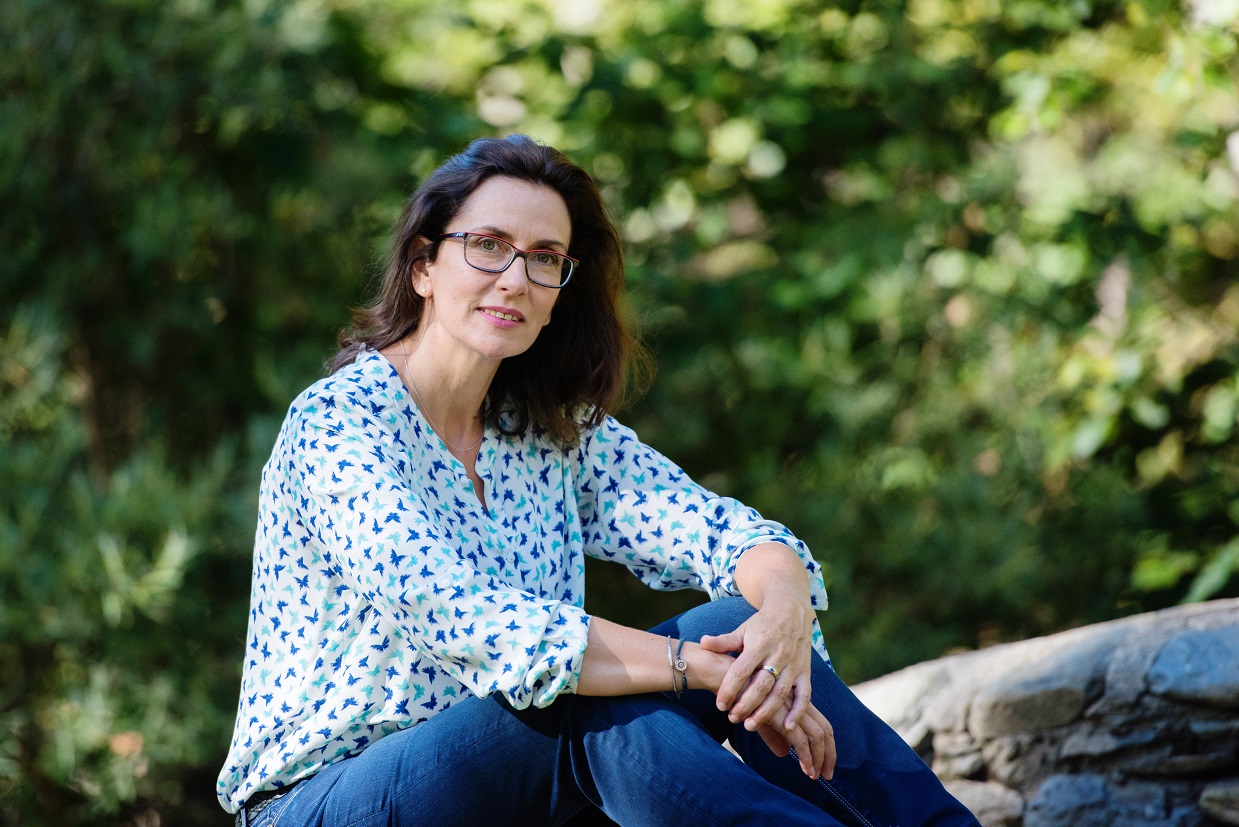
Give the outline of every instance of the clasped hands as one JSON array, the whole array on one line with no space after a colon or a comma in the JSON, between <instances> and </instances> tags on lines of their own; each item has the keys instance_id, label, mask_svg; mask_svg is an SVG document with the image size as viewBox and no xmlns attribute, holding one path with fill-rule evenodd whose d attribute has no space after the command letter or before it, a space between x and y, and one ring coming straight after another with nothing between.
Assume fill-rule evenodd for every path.
<instances>
[{"instance_id":1,"label":"clasped hands","mask_svg":"<svg viewBox=\"0 0 1239 827\"><path fill-rule=\"evenodd\" d=\"M783 756L794 748L803 772L811 778L832 778L836 757L833 729L828 720L811 703L810 659L813 611L801 601L766 601L759 611L730 634L702 637L700 644L705 651L729 657L729 663L719 662L726 670L715 690L718 708L727 712L732 723L743 723L745 729L757 732L776 755Z\"/></svg>"}]
</instances>

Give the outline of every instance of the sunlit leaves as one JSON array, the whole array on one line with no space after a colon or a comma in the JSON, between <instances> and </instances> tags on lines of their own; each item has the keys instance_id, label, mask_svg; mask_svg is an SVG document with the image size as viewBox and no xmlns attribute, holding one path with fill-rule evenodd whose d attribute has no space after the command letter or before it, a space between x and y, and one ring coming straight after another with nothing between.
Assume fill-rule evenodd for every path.
<instances>
[{"instance_id":1,"label":"sunlit leaves","mask_svg":"<svg viewBox=\"0 0 1239 827\"><path fill-rule=\"evenodd\" d=\"M662 368L650 395L624 417L702 480L793 526L823 560L836 596L826 620L836 664L852 680L951 649L1039 633L1140 609L1234 592L1239 526L1239 61L1234 3L933 0L828 7L799 0L297 0L133 0L82 7L54 0L17 0L1 6L0 197L18 208L0 211L0 305L8 309L0 349L0 478L17 496L0 516L3 668L39 685L41 718L73 731L47 749L46 775L102 810L154 788L138 773L207 766L233 712L200 663L235 663L245 605L255 472L234 480L221 440L253 445L239 460L261 463L287 402L318 373L350 306L361 302L389 227L411 187L472 137L522 131L561 147L595 176L626 240L630 301ZM32 723L9 715L0 724L0 789L26 789L18 777ZM194 620L200 651L177 656L136 646L144 632ZM166 683L96 665L145 659ZM13 640L52 659L18 673ZM187 695L186 712L158 699L161 685ZM643 598L600 605L601 613L623 615ZM125 701L148 689L147 707ZM212 611L224 625L199 628Z\"/></svg>"}]
</instances>

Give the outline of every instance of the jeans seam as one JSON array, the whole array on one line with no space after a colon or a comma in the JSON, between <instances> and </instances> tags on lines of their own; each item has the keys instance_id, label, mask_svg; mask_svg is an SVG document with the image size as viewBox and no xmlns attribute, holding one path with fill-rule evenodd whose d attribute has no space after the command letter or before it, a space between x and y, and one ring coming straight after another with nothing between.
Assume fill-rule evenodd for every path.
<instances>
[{"instance_id":1,"label":"jeans seam","mask_svg":"<svg viewBox=\"0 0 1239 827\"><path fill-rule=\"evenodd\" d=\"M853 805L828 781L819 775L815 780L819 784L837 801L841 804L861 823L862 827L875 827L875 825L867 818ZM791 748L788 756L794 760L798 760L795 749Z\"/></svg>"},{"instance_id":2,"label":"jeans seam","mask_svg":"<svg viewBox=\"0 0 1239 827\"><path fill-rule=\"evenodd\" d=\"M823 778L819 777L816 781L841 804L861 823L862 827L874 827L873 823L868 819L839 792L830 782Z\"/></svg>"},{"instance_id":3,"label":"jeans seam","mask_svg":"<svg viewBox=\"0 0 1239 827\"><path fill-rule=\"evenodd\" d=\"M277 827L282 819L283 815L287 812L291 803L300 793L304 789L303 785L298 784L287 796L287 800L271 822L269 827Z\"/></svg>"}]
</instances>

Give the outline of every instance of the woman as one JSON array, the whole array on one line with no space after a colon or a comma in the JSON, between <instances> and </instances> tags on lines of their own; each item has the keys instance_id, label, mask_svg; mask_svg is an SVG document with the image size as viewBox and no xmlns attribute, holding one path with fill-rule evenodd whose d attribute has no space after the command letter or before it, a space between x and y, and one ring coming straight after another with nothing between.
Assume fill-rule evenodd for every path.
<instances>
[{"instance_id":1,"label":"woman","mask_svg":"<svg viewBox=\"0 0 1239 827\"><path fill-rule=\"evenodd\" d=\"M806 548L782 526L702 489L607 414L619 397L635 346L616 312L623 280L621 246L590 177L554 150L517 136L477 141L433 173L402 213L377 302L359 313L326 377L293 402L263 477L246 660L234 740L217 788L221 803L245 825L557 824L602 814L620 824L975 824L913 753L849 694L829 669L813 612L826 604L819 569ZM699 587L712 601L646 633L586 615L582 608L584 554L622 562L655 589ZM742 764L718 744L726 738L745 760Z\"/></svg>"}]
</instances>

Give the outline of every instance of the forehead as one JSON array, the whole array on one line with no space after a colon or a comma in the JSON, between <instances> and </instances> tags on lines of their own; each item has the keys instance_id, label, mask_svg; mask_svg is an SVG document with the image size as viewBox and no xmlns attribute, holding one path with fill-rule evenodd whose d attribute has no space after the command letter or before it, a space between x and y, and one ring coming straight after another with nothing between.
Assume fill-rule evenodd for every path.
<instances>
[{"instance_id":1,"label":"forehead","mask_svg":"<svg viewBox=\"0 0 1239 827\"><path fill-rule=\"evenodd\" d=\"M558 192L546 186L508 177L494 176L483 182L465 201L449 225L449 231L474 230L485 227L498 230L516 240L525 243L556 241L566 246L571 237L571 221L565 202Z\"/></svg>"}]
</instances>

